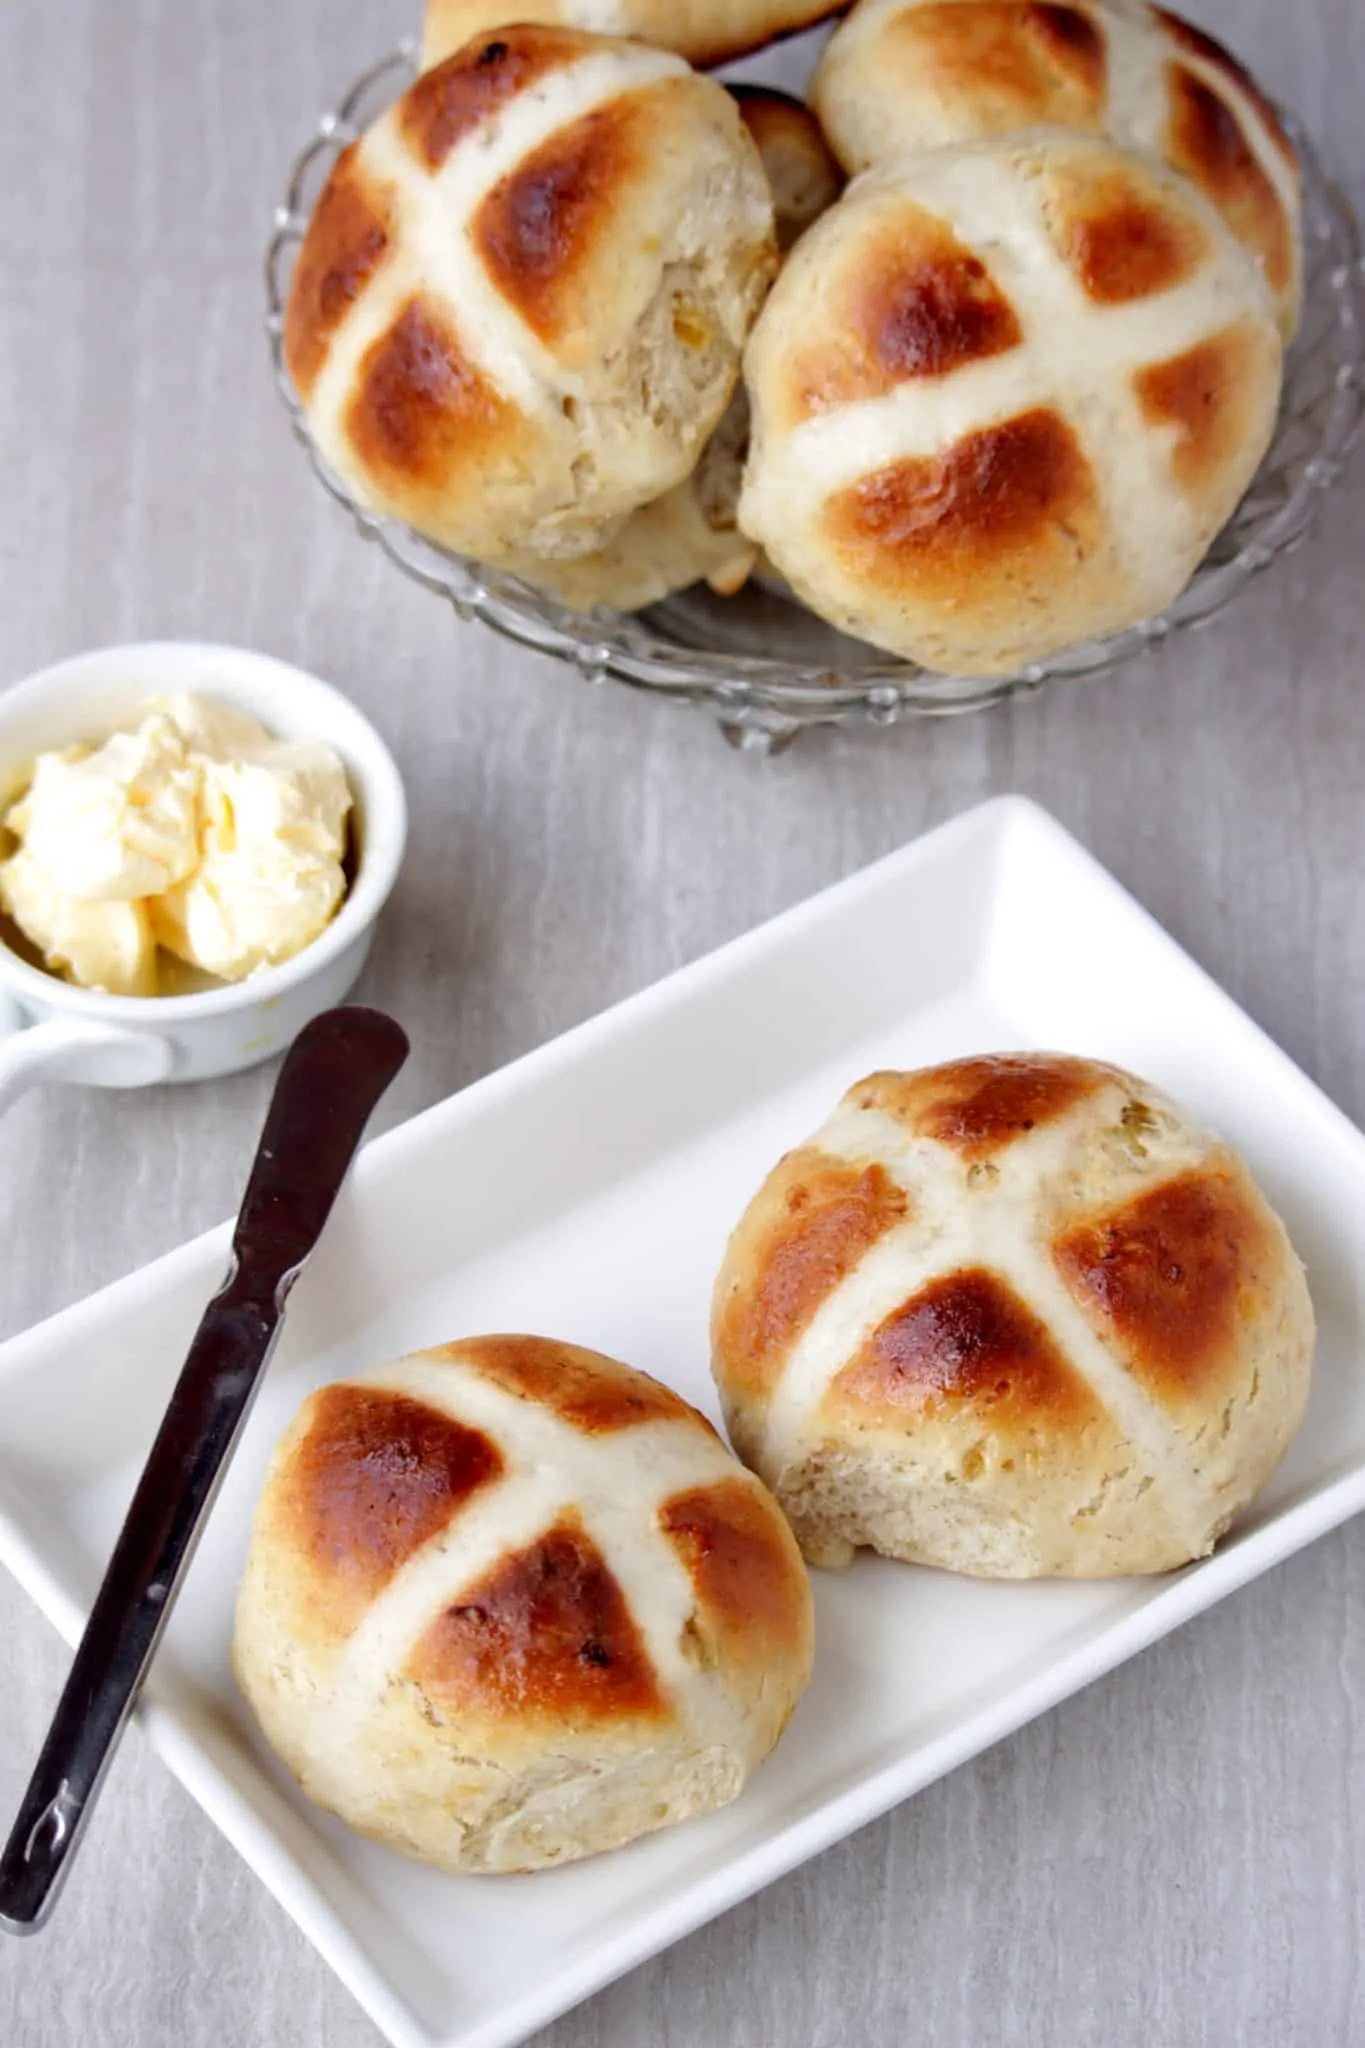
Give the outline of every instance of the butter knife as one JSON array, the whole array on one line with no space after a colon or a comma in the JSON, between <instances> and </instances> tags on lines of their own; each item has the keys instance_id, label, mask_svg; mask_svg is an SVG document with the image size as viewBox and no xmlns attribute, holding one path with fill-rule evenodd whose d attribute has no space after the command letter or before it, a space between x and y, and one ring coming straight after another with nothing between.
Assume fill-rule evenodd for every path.
<instances>
[{"instance_id":1,"label":"butter knife","mask_svg":"<svg viewBox=\"0 0 1365 2048\"><path fill-rule=\"evenodd\" d=\"M0 1865L0 1929L17 1934L37 1932L50 1913L135 1700L281 1327L287 1296L322 1231L371 1113L408 1056L408 1038L394 1021L376 1010L349 1006L322 1014L301 1031L283 1062L236 1225L228 1274L204 1314L143 1471Z\"/></svg>"}]
</instances>

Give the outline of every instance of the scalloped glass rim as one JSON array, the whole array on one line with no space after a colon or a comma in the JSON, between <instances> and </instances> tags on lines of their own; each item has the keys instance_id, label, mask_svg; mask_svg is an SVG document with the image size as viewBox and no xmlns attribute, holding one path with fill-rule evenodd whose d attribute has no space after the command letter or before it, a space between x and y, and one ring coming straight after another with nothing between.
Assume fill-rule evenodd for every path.
<instances>
[{"instance_id":1,"label":"scalloped glass rim","mask_svg":"<svg viewBox=\"0 0 1365 2048\"><path fill-rule=\"evenodd\" d=\"M590 681L610 679L713 708L732 739L765 748L809 724L858 719L888 725L907 715L952 715L1038 691L1047 680L1098 676L1173 634L1205 624L1222 613L1249 581L1305 538L1323 496L1341 474L1365 412L1365 271L1358 224L1346 196L1326 175L1300 123L1284 115L1302 159L1305 253L1304 318L1286 365L1284 398L1274 440L1245 498L1181 596L1165 612L1111 636L1086 642L1004 677L970 678L936 675L833 633L792 600L751 589L747 602L761 611L747 638L761 646L802 634L815 645L797 652L756 654L732 633L747 599L717 600L704 590L677 594L639 614L576 613L517 578L446 552L404 525L360 506L315 447L283 363L282 335L288 271L322 180L341 151L397 95L415 72L415 43L408 40L365 72L320 123L292 166L285 202L276 209L266 257L267 330L278 389L319 480L402 571L452 602L457 613L536 651L570 662Z\"/></svg>"}]
</instances>

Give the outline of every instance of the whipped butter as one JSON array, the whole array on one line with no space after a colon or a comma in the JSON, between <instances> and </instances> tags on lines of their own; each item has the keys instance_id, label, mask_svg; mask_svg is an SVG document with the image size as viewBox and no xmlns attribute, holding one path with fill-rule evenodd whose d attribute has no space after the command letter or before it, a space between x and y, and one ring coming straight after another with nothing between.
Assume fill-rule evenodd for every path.
<instances>
[{"instance_id":1,"label":"whipped butter","mask_svg":"<svg viewBox=\"0 0 1365 2048\"><path fill-rule=\"evenodd\" d=\"M82 986L125 995L156 995L168 979L164 953L220 981L239 981L297 954L326 928L345 892L344 862L351 794L343 766L331 748L319 742L277 740L245 713L207 697L181 696L153 706L133 730L117 732L98 746L76 746L40 755L27 788L0 821L16 845L0 866L0 904L51 968Z\"/></svg>"}]
</instances>

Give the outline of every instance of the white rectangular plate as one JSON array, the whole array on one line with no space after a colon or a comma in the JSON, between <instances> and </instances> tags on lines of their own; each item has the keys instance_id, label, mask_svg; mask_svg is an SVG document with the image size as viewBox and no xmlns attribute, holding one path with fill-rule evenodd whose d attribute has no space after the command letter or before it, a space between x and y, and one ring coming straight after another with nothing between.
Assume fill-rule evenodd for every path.
<instances>
[{"instance_id":1,"label":"white rectangular plate","mask_svg":"<svg viewBox=\"0 0 1365 2048\"><path fill-rule=\"evenodd\" d=\"M1006 798L967 815L429 1112L368 1148L292 1305L285 1337L171 1624L140 1718L162 1755L400 2048L504 2048L638 1962L904 1798L1365 1506L1365 1139L1078 846L1031 804ZM1185 1101L1244 1148L1307 1261L1322 1331L1315 1389L1303 1434L1257 1506L1209 1562L1165 1579L1097 1584L985 1585L866 1558L844 1576L816 1575L819 1647L815 1681L777 1754L731 1809L594 1862L530 1879L452 1879L401 1860L308 1807L259 1743L228 1671L231 1613L253 1502L273 1440L309 1387L415 1346L489 1329L541 1330L602 1349L653 1371L713 1414L706 1337L709 1290L729 1227L778 1153L813 1129L845 1086L870 1069L1039 1044L1130 1065ZM202 1304L221 1276L228 1234L217 1230L0 1350L0 1555L73 1641Z\"/></svg>"}]
</instances>

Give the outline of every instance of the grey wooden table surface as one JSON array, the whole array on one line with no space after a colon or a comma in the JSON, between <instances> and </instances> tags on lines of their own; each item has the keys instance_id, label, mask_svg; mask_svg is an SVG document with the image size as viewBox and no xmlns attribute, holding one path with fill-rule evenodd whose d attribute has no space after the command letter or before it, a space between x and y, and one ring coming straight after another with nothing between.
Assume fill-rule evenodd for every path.
<instances>
[{"instance_id":1,"label":"grey wooden table surface","mask_svg":"<svg viewBox=\"0 0 1365 2048\"><path fill-rule=\"evenodd\" d=\"M71 0L47 9L10 3L0 31L0 682L93 643L178 634L250 642L335 678L375 717L396 749L414 805L411 857L363 987L408 1020L418 1049L386 1115L403 1117L993 791L1030 791L1069 824L1358 1121L1365 1119L1365 460L1332 499L1310 544L1255 588L1228 622L1104 682L966 720L815 739L768 763L730 753L704 719L574 678L466 627L362 544L308 477L269 388L259 325L262 233L294 145L340 84L411 25L392 0ZM1355 2048L1365 2041L1365 1523L1357 1523L551 2028L540 2048L892 2048ZM18 2048L369 2048L374 2029L135 1733L126 1743L56 1924L40 1942L0 1948L0 2043ZM235 1202L269 1075L123 1098L48 1090L21 1103L0 1130L0 1333L14 1332L219 1219ZM1202 18L1240 46L1307 121L1359 206L1365 201L1365 13L1360 0L1202 0ZM65 1668L57 1638L11 1582L0 1580L0 1812L16 1801Z\"/></svg>"}]
</instances>

